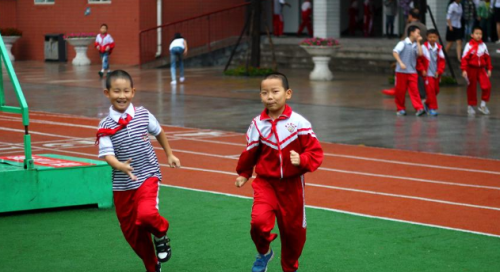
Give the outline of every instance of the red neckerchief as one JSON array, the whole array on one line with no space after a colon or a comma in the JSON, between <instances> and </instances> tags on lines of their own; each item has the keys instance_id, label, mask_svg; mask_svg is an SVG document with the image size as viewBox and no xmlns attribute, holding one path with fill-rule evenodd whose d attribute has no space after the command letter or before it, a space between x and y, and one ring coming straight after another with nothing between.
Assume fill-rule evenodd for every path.
<instances>
[{"instance_id":1,"label":"red neckerchief","mask_svg":"<svg viewBox=\"0 0 500 272\"><path fill-rule=\"evenodd\" d=\"M471 49L469 51L469 55L471 56L475 54L477 54L479 46L479 45L483 44L483 40L477 41L473 39L471 39L469 43L471 47Z\"/></svg>"},{"instance_id":2,"label":"red neckerchief","mask_svg":"<svg viewBox=\"0 0 500 272\"><path fill-rule=\"evenodd\" d=\"M121 118L118 120L118 124L119 124L116 128L110 129L112 128L104 128L98 129L98 131L96 135L96 140L95 144L98 145L101 137L110 136L114 135L115 134L119 131L127 126L132 119L132 117L128 114L127 113L126 119Z\"/></svg>"}]
</instances>

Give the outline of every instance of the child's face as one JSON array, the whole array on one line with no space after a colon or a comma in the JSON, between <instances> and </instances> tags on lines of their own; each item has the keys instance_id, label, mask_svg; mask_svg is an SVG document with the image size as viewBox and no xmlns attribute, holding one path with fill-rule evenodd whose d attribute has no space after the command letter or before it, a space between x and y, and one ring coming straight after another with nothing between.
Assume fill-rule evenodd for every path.
<instances>
[{"instance_id":1,"label":"child's face","mask_svg":"<svg viewBox=\"0 0 500 272\"><path fill-rule=\"evenodd\" d=\"M479 29L475 29L473 33L472 32L471 36L474 40L479 41L482 39L482 31Z\"/></svg>"},{"instance_id":2,"label":"child's face","mask_svg":"<svg viewBox=\"0 0 500 272\"><path fill-rule=\"evenodd\" d=\"M101 26L100 31L101 34L106 34L107 32L107 27L105 26Z\"/></svg>"},{"instance_id":3,"label":"child's face","mask_svg":"<svg viewBox=\"0 0 500 272\"><path fill-rule=\"evenodd\" d=\"M262 102L266 108L271 112L276 112L281 110L285 105L287 100L291 98L292 93L292 89L285 90L281 79L273 78L271 79L266 79L262 81L261 86L261 90L260 94Z\"/></svg>"},{"instance_id":4,"label":"child's face","mask_svg":"<svg viewBox=\"0 0 500 272\"><path fill-rule=\"evenodd\" d=\"M427 37L427 39L431 45L434 45L438 40L438 35L434 34L428 34Z\"/></svg>"},{"instance_id":5,"label":"child's face","mask_svg":"<svg viewBox=\"0 0 500 272\"><path fill-rule=\"evenodd\" d=\"M420 38L420 31L421 30L417 29L416 30L410 33L410 38L413 40L417 40L418 38L419 36Z\"/></svg>"},{"instance_id":6,"label":"child's face","mask_svg":"<svg viewBox=\"0 0 500 272\"><path fill-rule=\"evenodd\" d=\"M117 78L111 82L111 88L104 90L104 93L111 103L114 110L122 113L126 111L135 95L135 89L131 87L131 84L129 80L121 78Z\"/></svg>"}]
</instances>

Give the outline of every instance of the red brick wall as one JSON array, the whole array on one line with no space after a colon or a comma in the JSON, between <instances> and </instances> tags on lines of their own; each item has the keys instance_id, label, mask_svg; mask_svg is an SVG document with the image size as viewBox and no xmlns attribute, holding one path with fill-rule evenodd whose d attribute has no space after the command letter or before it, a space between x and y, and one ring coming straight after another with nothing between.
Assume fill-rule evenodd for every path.
<instances>
[{"instance_id":1,"label":"red brick wall","mask_svg":"<svg viewBox=\"0 0 500 272\"><path fill-rule=\"evenodd\" d=\"M136 34L139 30L139 17L138 0L113 0L111 4L88 4L88 0L56 0L54 5L35 5L33 0L17 0L17 8L18 28L23 31L23 36L15 45L13 50L17 60L44 60L44 34L51 33L59 33L68 34L74 32L98 32L101 23L107 23L109 27L109 32L115 40L116 46L110 59L111 64L134 64L138 62L138 39ZM91 45L87 54L93 63L101 62L98 53ZM75 52L71 45L67 45L68 61L74 58ZM84 16L85 7L91 7L91 12L90 16Z\"/></svg>"},{"instance_id":2,"label":"red brick wall","mask_svg":"<svg viewBox=\"0 0 500 272\"><path fill-rule=\"evenodd\" d=\"M139 44L138 35L140 30L156 26L157 5L156 0L112 0L112 4L88 4L88 0L55 0L55 4L43 5L35 5L33 0L0 0L0 27L13 26L23 31L23 37L14 45L13 50L17 60L44 60L44 34L60 33L67 34L74 32L98 32L101 23L107 23L109 27L109 32L115 40L116 46L110 59L111 64L139 64ZM245 0L212 0L208 1L194 0L185 0L179 1L163 0L163 24L223 8L233 6L245 2ZM93 63L100 63L98 52L90 45L88 55ZM202 25L195 24L188 26L192 32L198 29L200 33L205 32ZM68 62L74 58L75 52L72 46L68 45ZM90 16L84 16L84 12L87 7L91 8Z\"/></svg>"},{"instance_id":3,"label":"red brick wall","mask_svg":"<svg viewBox=\"0 0 500 272\"><path fill-rule=\"evenodd\" d=\"M17 23L16 4L17 0L1 0L0 3L0 28L9 28L13 27L15 28L17 27Z\"/></svg>"}]
</instances>

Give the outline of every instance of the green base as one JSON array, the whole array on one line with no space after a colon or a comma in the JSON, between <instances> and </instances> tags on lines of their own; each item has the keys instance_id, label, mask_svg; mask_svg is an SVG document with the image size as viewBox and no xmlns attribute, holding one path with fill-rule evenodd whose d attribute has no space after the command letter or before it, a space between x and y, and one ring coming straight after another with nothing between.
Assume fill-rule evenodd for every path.
<instances>
[{"instance_id":1,"label":"green base","mask_svg":"<svg viewBox=\"0 0 500 272\"><path fill-rule=\"evenodd\" d=\"M113 202L112 189L111 169L107 163L100 161L56 155L44 154L40 156L79 162L95 164L87 166L56 168L36 166L34 170L24 170L21 163L0 164L0 212L8 212L52 208L93 204L97 204L99 208L107 208L112 207Z\"/></svg>"}]
</instances>

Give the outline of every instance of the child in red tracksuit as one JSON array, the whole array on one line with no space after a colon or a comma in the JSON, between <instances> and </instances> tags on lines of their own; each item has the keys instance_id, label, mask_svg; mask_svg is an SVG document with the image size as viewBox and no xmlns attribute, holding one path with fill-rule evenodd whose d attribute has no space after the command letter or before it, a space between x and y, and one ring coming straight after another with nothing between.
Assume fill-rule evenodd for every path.
<instances>
[{"instance_id":1,"label":"child in red tracksuit","mask_svg":"<svg viewBox=\"0 0 500 272\"><path fill-rule=\"evenodd\" d=\"M472 39L467 44L464 50L461 62L462 75L467 81L468 85L467 89L468 107L468 115L475 115L475 111L473 107L477 105L477 84L478 80L482 91L482 100L480 105L477 109L487 116L490 112L486 105L490 98L491 88L491 84L490 80L492 69L491 59L487 47L482 41L482 29L479 27L475 27L471 35Z\"/></svg>"},{"instance_id":2,"label":"child in red tracksuit","mask_svg":"<svg viewBox=\"0 0 500 272\"><path fill-rule=\"evenodd\" d=\"M109 66L109 57L111 54L115 46L115 43L113 39L110 34L107 33L108 29L108 27L106 24L102 24L100 28L100 34L97 35L96 38L94 45L99 52L102 60L102 69L98 73L101 78L103 77L105 72L110 73Z\"/></svg>"},{"instance_id":3,"label":"child in red tracksuit","mask_svg":"<svg viewBox=\"0 0 500 272\"><path fill-rule=\"evenodd\" d=\"M285 75L277 73L267 75L261 84L261 99L266 109L252 121L247 133L247 148L240 156L236 170L239 176L236 181L236 186L241 187L252 176L254 165L257 176L252 185L254 192L254 200L251 216L251 236L257 249L258 254L251 272L263 272L267 270L267 264L272 258L274 254L270 248L270 244L278 235L271 233L277 219L280 231L282 248L281 261L282 269L287 272L298 271L298 260L304 247L306 236L306 223L304 193L304 173L314 171L321 165L323 158L323 151L313 131L310 123L303 117L295 112L286 104L286 100L291 98L292 93Z\"/></svg>"},{"instance_id":4,"label":"child in red tracksuit","mask_svg":"<svg viewBox=\"0 0 500 272\"><path fill-rule=\"evenodd\" d=\"M159 214L158 205L159 184L162 178L157 158L149 138L149 134L154 135L166 153L169 165L173 167L180 167L180 162L173 154L164 132L155 117L145 107L134 107L131 102L135 94L132 79L128 73L119 69L107 75L105 94L112 104L109 115L100 122L97 134L97 142L99 146L99 157L104 159L113 169L113 196L117 217L122 231L127 241L135 252L142 260L148 272L161 272L161 263L169 260L171 255L170 239L166 236L169 226L168 221ZM151 233L154 237L154 247L152 242Z\"/></svg>"},{"instance_id":5,"label":"child in red tracksuit","mask_svg":"<svg viewBox=\"0 0 500 272\"><path fill-rule=\"evenodd\" d=\"M444 72L445 68L445 58L442 47L437 41L439 37L438 32L434 29L427 30L427 40L422 47L422 56L417 59L417 70L424 79L427 97L424 104L427 112L430 116L437 116L438 103L437 102L437 95L439 92L439 84L441 76Z\"/></svg>"}]
</instances>

